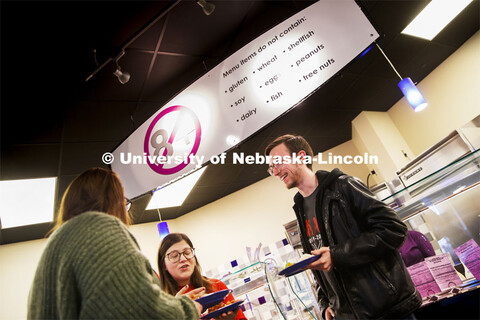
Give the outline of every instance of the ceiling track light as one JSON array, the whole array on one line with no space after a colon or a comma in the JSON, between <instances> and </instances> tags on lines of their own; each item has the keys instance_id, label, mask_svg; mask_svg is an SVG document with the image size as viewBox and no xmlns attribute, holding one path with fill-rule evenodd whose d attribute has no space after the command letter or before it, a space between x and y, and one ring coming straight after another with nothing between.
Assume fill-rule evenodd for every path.
<instances>
[{"instance_id":1,"label":"ceiling track light","mask_svg":"<svg viewBox=\"0 0 480 320\"><path fill-rule=\"evenodd\" d=\"M118 61L125 53L123 49L114 59L116 64L116 69L113 73L118 79L121 84L124 84L128 82L130 78L130 74L128 72L122 71L121 72L121 67L119 66Z\"/></svg>"},{"instance_id":2,"label":"ceiling track light","mask_svg":"<svg viewBox=\"0 0 480 320\"><path fill-rule=\"evenodd\" d=\"M405 97L410 105L411 105L415 112L418 112L426 108L428 104L418 89L413 82L410 77L402 78L384 52L377 43L375 43L377 47L390 65L401 81L397 84Z\"/></svg>"},{"instance_id":3,"label":"ceiling track light","mask_svg":"<svg viewBox=\"0 0 480 320\"><path fill-rule=\"evenodd\" d=\"M122 52L116 57L111 56L100 65L96 61L97 68L89 75L85 78L85 81L89 81L90 79L107 65L111 62L115 60L117 62L119 58L124 55L124 50L127 48L143 34L153 26L170 12L173 8L179 4L183 0L177 0L173 2L162 11L155 16L144 25L131 36L120 46ZM124 71L120 74L126 74ZM117 70L119 68L117 63Z\"/></svg>"},{"instance_id":4,"label":"ceiling track light","mask_svg":"<svg viewBox=\"0 0 480 320\"><path fill-rule=\"evenodd\" d=\"M205 0L198 0L196 1L199 6L202 7L204 14L208 16L212 14L213 13L215 9L215 5L212 3L208 2Z\"/></svg>"},{"instance_id":5,"label":"ceiling track light","mask_svg":"<svg viewBox=\"0 0 480 320\"><path fill-rule=\"evenodd\" d=\"M127 72L122 72L120 67L117 63L117 67L116 69L113 73L118 79L121 84L124 84L128 82L130 78L130 74Z\"/></svg>"}]
</instances>

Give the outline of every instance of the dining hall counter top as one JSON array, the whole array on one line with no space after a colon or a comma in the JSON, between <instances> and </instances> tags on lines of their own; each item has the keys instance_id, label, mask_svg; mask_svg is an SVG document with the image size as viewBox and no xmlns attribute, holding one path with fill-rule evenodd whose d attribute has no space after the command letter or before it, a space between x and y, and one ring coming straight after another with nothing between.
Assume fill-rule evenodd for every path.
<instances>
[{"instance_id":1,"label":"dining hall counter top","mask_svg":"<svg viewBox=\"0 0 480 320\"><path fill-rule=\"evenodd\" d=\"M474 278L465 280L460 286L452 287L437 294L426 297L423 299L422 306L417 310L414 313L417 319L480 319L480 308L479 304L480 300L480 281Z\"/></svg>"}]
</instances>

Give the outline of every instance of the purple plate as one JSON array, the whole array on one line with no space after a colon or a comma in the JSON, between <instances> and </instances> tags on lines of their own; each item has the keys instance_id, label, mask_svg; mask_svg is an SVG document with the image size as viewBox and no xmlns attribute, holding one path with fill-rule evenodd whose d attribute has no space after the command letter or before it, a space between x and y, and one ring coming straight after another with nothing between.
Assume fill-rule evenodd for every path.
<instances>
[{"instance_id":1,"label":"purple plate","mask_svg":"<svg viewBox=\"0 0 480 320\"><path fill-rule=\"evenodd\" d=\"M200 319L210 319L215 318L219 316L224 313L237 309L244 301L245 300L240 300L238 301L237 301L224 307L209 313L201 317Z\"/></svg>"},{"instance_id":2,"label":"purple plate","mask_svg":"<svg viewBox=\"0 0 480 320\"><path fill-rule=\"evenodd\" d=\"M214 292L201 297L197 299L195 299L195 301L201 304L204 310L216 305L223 301L227 295L232 291L228 289L227 289L219 291L215 292Z\"/></svg>"},{"instance_id":3,"label":"purple plate","mask_svg":"<svg viewBox=\"0 0 480 320\"><path fill-rule=\"evenodd\" d=\"M301 272L305 270L302 269L304 268L311 263L319 259L321 255L314 255L314 256L298 262L282 270L277 274L279 275L283 275L286 277L292 276Z\"/></svg>"}]
</instances>

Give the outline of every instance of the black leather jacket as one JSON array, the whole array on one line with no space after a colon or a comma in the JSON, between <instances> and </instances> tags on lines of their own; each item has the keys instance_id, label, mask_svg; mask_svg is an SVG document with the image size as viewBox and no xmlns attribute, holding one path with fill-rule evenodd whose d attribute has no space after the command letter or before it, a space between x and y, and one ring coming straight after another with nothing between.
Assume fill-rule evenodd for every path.
<instances>
[{"instance_id":1,"label":"black leather jacket","mask_svg":"<svg viewBox=\"0 0 480 320\"><path fill-rule=\"evenodd\" d=\"M331 306L339 319L389 319L402 318L410 314L421 305L421 298L410 277L398 250L406 238L407 228L392 209L376 199L373 195L359 179L346 175L336 169L331 172L323 171L316 172L320 187L316 200L316 209L317 221L323 224L334 268L329 272L313 270L318 286L318 300L323 315L327 307ZM311 248L306 235L303 210L303 197L297 192L294 208L299 226L300 236L305 252L310 253Z\"/></svg>"}]
</instances>

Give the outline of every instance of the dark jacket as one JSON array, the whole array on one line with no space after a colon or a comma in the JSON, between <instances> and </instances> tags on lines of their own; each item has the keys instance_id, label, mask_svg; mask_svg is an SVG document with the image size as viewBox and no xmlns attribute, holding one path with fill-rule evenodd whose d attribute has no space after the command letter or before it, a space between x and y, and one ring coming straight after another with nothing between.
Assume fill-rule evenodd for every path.
<instances>
[{"instance_id":1,"label":"dark jacket","mask_svg":"<svg viewBox=\"0 0 480 320\"><path fill-rule=\"evenodd\" d=\"M402 318L410 314L421 305L421 298L412 281L398 251L406 236L407 228L392 209L376 199L359 179L346 175L337 169L331 172L323 171L315 172L319 182L319 189L316 200L316 209L317 221L323 226L326 244L329 247L334 268L329 272L312 270L318 284L318 298L323 316L328 305L332 307L337 317L349 319L389 319ZM295 202L294 208L299 225L300 236L305 252L310 253L311 248L306 235L303 208L303 196L298 192L294 198Z\"/></svg>"}]
</instances>

